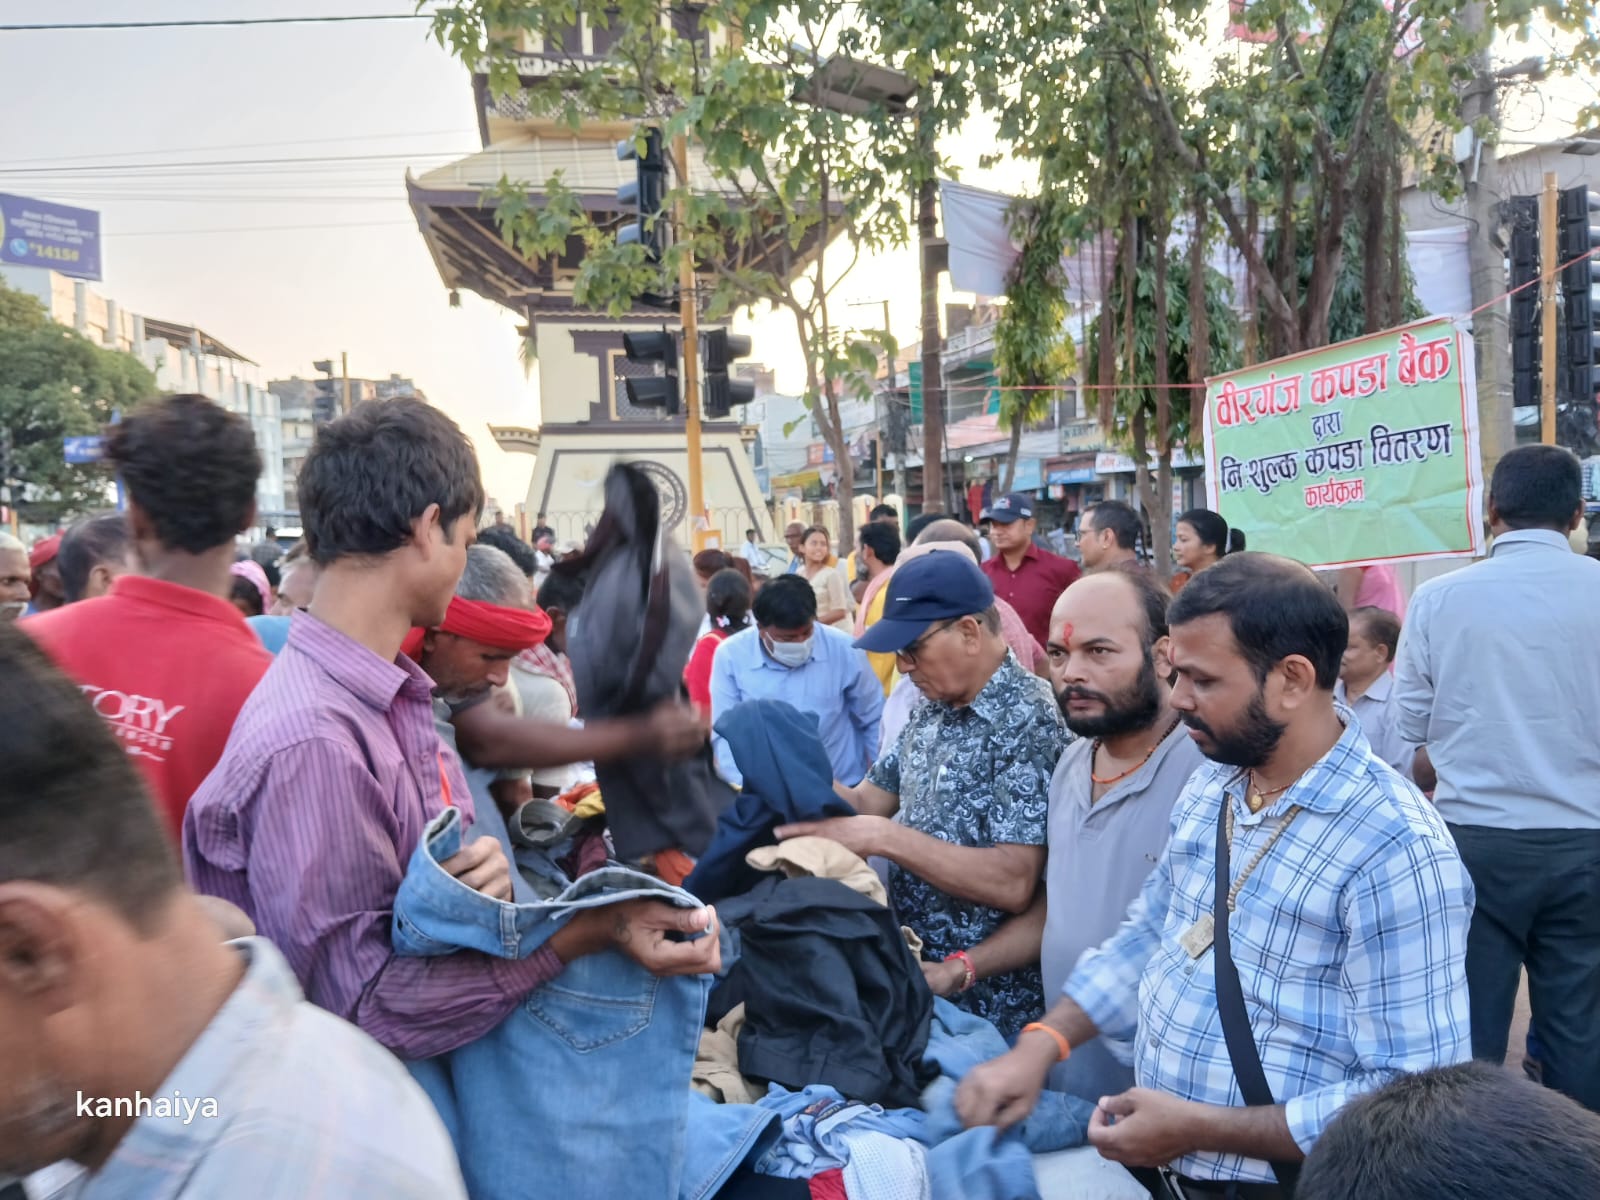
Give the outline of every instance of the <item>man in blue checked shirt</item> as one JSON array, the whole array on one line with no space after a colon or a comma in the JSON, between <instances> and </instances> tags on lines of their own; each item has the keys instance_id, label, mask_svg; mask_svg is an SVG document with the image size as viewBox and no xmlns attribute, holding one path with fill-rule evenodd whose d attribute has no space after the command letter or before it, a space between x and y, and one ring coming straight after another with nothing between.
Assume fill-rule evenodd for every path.
<instances>
[{"instance_id":1,"label":"man in blue checked shirt","mask_svg":"<svg viewBox=\"0 0 1600 1200\"><path fill-rule=\"evenodd\" d=\"M1173 705L1210 763L1196 771L1174 808L1171 842L1116 935L1080 958L1055 1006L1004 1056L971 1072L958 1095L958 1108L968 1125L1012 1125L1031 1111L1051 1067L1099 1033L1134 1039L1135 1089L1101 1099L1088 1137L1105 1157L1139 1169L1157 1195L1256 1199L1283 1195L1274 1179L1291 1174L1342 1105L1402 1074L1466 1060L1471 1054L1464 959L1473 888L1443 822L1415 788L1374 755L1351 712L1333 700L1348 624L1336 598L1302 565L1264 554L1239 554L1198 575L1182 591L1170 610ZM1228 935L1254 1044L1274 1103L1246 1108L1219 1017L1214 911L1219 820L1228 836Z\"/></svg>"}]
</instances>

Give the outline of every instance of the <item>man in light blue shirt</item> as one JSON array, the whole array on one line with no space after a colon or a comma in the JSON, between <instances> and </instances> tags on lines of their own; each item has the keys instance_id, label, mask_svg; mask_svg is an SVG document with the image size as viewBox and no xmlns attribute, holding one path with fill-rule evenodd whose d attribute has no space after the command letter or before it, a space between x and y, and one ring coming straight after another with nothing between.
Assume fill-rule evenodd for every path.
<instances>
[{"instance_id":1,"label":"man in light blue shirt","mask_svg":"<svg viewBox=\"0 0 1600 1200\"><path fill-rule=\"evenodd\" d=\"M1341 663L1340 676L1334 699L1352 708L1375 755L1409 779L1414 779L1413 764L1417 746L1401 734L1393 670L1402 624L1392 612L1371 605L1351 611L1349 643Z\"/></svg>"},{"instance_id":2,"label":"man in light blue shirt","mask_svg":"<svg viewBox=\"0 0 1600 1200\"><path fill-rule=\"evenodd\" d=\"M877 752L883 700L882 689L863 652L855 649L848 634L816 623L816 597L809 582L800 575L784 575L765 583L756 597L752 610L756 626L728 638L716 651L711 676L712 722L736 705L752 699L779 699L817 716L823 743L838 781L850 786L860 783ZM729 747L720 736L714 742L718 770L732 784L742 783Z\"/></svg>"},{"instance_id":3,"label":"man in light blue shirt","mask_svg":"<svg viewBox=\"0 0 1600 1200\"><path fill-rule=\"evenodd\" d=\"M1169 662L1177 677L1169 701L1210 763L1196 769L1173 807L1170 841L1116 934L1080 957L1041 1026L1029 1025L1010 1053L967 1074L956 1105L967 1124L1012 1124L1030 1110L1050 1070L1100 1033L1133 1040L1136 1088L1102 1100L1086 1136L1102 1155L1125 1165L1176 1172L1176 1195L1277 1195L1261 1186L1286 1180L1346 1102L1403 1074L1461 1061L1469 1054L1468 1001L1464 965L1473 888L1443 821L1416 789L1377 759L1351 712L1332 699L1349 623L1335 596L1302 565L1272 556L1240 552L1193 577L1170 608ZM1225 951L1236 974L1237 1006L1272 1102L1246 1105L1220 1016L1228 970L1217 967Z\"/></svg>"},{"instance_id":4,"label":"man in light blue shirt","mask_svg":"<svg viewBox=\"0 0 1600 1200\"><path fill-rule=\"evenodd\" d=\"M1478 889L1467 957L1474 1057L1503 1061L1522 966L1528 969L1533 1031L1542 1045L1543 1082L1600 1111L1600 735L1600 641L1596 640L1600 563L1572 552L1567 538L1584 516L1580 461L1564 448L1538 445L1517 448L1500 460L1491 482L1489 509L1494 542L1489 560L1425 583L1413 597L1401 637L1396 683L1402 735L1423 745L1439 782L1433 795Z\"/></svg>"}]
</instances>

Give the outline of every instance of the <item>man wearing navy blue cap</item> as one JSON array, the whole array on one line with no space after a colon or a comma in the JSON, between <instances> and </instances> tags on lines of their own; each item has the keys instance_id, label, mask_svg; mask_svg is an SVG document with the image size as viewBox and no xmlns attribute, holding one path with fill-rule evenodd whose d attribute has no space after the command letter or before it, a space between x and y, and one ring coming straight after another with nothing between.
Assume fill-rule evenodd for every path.
<instances>
[{"instance_id":1,"label":"man wearing navy blue cap","mask_svg":"<svg viewBox=\"0 0 1600 1200\"><path fill-rule=\"evenodd\" d=\"M1018 492L997 497L983 514L983 520L991 522L996 553L981 566L997 594L1016 609L1031 634L1042 646L1049 641L1049 617L1062 592L1082 575L1079 567L1072 561L1040 548L1033 541L1037 526L1033 498Z\"/></svg>"},{"instance_id":2,"label":"man wearing navy blue cap","mask_svg":"<svg viewBox=\"0 0 1600 1200\"><path fill-rule=\"evenodd\" d=\"M898 566L888 585L884 616L855 643L860 650L895 654L898 667L924 695L903 732L856 788L837 788L862 815L781 828L779 837L817 835L832 838L863 857L878 855L890 861L889 893L898 917L923 939L928 959L960 963L963 979L952 1001L994 1023L1009 1038L1036 1015L1042 992L1036 946L1016 948L1005 937L979 948L1010 917L1032 907L1044 864L1049 782L1069 735L1049 685L1020 666L1002 639L993 588L967 552L934 552Z\"/></svg>"}]
</instances>

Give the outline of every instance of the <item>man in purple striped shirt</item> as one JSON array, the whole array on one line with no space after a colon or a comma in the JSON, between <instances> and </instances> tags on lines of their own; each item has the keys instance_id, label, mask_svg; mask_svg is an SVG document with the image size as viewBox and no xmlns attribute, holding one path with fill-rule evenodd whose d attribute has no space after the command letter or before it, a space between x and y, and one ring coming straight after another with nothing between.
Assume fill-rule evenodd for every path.
<instances>
[{"instance_id":1,"label":"man in purple striped shirt","mask_svg":"<svg viewBox=\"0 0 1600 1200\"><path fill-rule=\"evenodd\" d=\"M668 935L709 929L714 915L645 901L578 915L526 960L502 960L468 951L437 958L397 958L390 940L393 901L410 857L428 821L453 802L470 821L473 805L460 763L441 743L434 726L431 678L398 651L411 627L440 625L465 563L484 495L472 447L451 420L421 401L404 399L364 405L321 429L298 481L307 548L320 569L312 604L294 616L287 644L241 711L220 762L190 803L184 826L184 861L195 889L238 904L285 955L312 1001L354 1022L403 1058L424 1058L446 1052L485 1034L573 958L615 946L657 974L705 973L718 967L717 937L675 943ZM509 865L496 839L481 836L442 866L485 895L510 898Z\"/></svg>"}]
</instances>

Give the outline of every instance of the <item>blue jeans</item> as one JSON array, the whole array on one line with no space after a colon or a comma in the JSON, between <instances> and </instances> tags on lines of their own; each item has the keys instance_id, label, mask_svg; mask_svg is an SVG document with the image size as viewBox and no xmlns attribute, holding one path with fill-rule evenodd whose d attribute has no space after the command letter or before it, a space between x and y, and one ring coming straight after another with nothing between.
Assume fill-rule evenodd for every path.
<instances>
[{"instance_id":1,"label":"blue jeans","mask_svg":"<svg viewBox=\"0 0 1600 1200\"><path fill-rule=\"evenodd\" d=\"M715 1192L772 1125L771 1114L717 1116L691 1104L690 1077L703 1022L709 976L657 978L619 952L608 951L574 960L557 978L529 993L523 1005L489 1034L440 1057L407 1065L436 1105L455 1142L469 1193L477 1200L522 1197L536 1192L566 1200L610 1200L622 1196L653 1200L698 1200ZM697 899L650 876L614 865L584 876L551 900L521 904L498 901L472 890L439 867L463 844L460 814L451 808L432 821L414 853L394 903L393 942L397 954L427 957L469 949L504 958L525 958L579 910L643 897L698 909ZM692 1139L702 1149L687 1162L701 1177L686 1176L686 1146Z\"/></svg>"}]
</instances>

